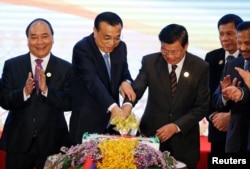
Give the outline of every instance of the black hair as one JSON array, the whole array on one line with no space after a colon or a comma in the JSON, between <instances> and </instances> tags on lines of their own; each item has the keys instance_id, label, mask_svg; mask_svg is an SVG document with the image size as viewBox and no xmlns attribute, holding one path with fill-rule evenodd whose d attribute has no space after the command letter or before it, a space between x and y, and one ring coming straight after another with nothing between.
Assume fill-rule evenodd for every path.
<instances>
[{"instance_id":1,"label":"black hair","mask_svg":"<svg viewBox=\"0 0 250 169\"><path fill-rule=\"evenodd\" d=\"M98 15L97 16L95 19L94 24L94 28L95 26L96 30L100 30L99 29L100 22L106 22L111 25L113 26L116 25L121 24L122 28L123 27L123 23L121 18L116 14L112 12L104 12L102 13L101 13Z\"/></svg>"},{"instance_id":2,"label":"black hair","mask_svg":"<svg viewBox=\"0 0 250 169\"><path fill-rule=\"evenodd\" d=\"M244 30L250 29L250 21L245 21L241 23L237 26L237 32L240 32Z\"/></svg>"},{"instance_id":3,"label":"black hair","mask_svg":"<svg viewBox=\"0 0 250 169\"><path fill-rule=\"evenodd\" d=\"M179 41L183 47L188 43L188 33L185 27L181 25L175 24L170 24L163 28L159 34L159 40L164 43L168 43L171 44L177 41Z\"/></svg>"},{"instance_id":4,"label":"black hair","mask_svg":"<svg viewBox=\"0 0 250 169\"><path fill-rule=\"evenodd\" d=\"M34 19L31 23L30 21L30 24L27 26L26 31L26 36L28 37L29 30L32 25L36 22L38 21L42 21L46 23L48 25L52 35L54 35L54 32L52 26L49 21L45 20L47 19L39 18Z\"/></svg>"},{"instance_id":5,"label":"black hair","mask_svg":"<svg viewBox=\"0 0 250 169\"><path fill-rule=\"evenodd\" d=\"M219 26L221 25L224 25L229 23L233 23L235 25L235 29L239 23L243 22L242 18L235 14L227 14L222 17L221 18L218 22L217 26L219 30Z\"/></svg>"}]
</instances>

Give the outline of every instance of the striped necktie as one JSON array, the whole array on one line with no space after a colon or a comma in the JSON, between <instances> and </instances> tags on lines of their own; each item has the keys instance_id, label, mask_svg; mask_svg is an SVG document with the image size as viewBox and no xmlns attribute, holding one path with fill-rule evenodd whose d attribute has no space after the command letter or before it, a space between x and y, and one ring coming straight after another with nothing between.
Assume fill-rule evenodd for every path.
<instances>
[{"instance_id":1,"label":"striped necktie","mask_svg":"<svg viewBox=\"0 0 250 169\"><path fill-rule=\"evenodd\" d=\"M170 74L170 78L171 90L171 94L173 98L177 85L177 77L175 71L175 70L177 67L177 65L172 65L172 70Z\"/></svg>"}]
</instances>

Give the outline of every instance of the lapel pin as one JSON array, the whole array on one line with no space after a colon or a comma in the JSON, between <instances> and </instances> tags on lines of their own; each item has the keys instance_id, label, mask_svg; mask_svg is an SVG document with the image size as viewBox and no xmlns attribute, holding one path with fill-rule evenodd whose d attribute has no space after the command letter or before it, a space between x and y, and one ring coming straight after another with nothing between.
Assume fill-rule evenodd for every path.
<instances>
[{"instance_id":1,"label":"lapel pin","mask_svg":"<svg viewBox=\"0 0 250 169\"><path fill-rule=\"evenodd\" d=\"M51 77L53 75L49 72L47 73L46 74L47 77Z\"/></svg>"},{"instance_id":2,"label":"lapel pin","mask_svg":"<svg viewBox=\"0 0 250 169\"><path fill-rule=\"evenodd\" d=\"M187 77L185 78L189 77L189 72L184 72L184 77Z\"/></svg>"},{"instance_id":3,"label":"lapel pin","mask_svg":"<svg viewBox=\"0 0 250 169\"><path fill-rule=\"evenodd\" d=\"M223 64L223 60L220 60L219 63L219 65L222 65Z\"/></svg>"}]
</instances>

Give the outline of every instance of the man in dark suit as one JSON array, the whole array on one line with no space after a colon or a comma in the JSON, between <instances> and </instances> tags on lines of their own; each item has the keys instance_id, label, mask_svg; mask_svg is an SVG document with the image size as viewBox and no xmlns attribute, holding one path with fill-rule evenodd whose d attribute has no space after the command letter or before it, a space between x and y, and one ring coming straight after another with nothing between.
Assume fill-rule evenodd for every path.
<instances>
[{"instance_id":1,"label":"man in dark suit","mask_svg":"<svg viewBox=\"0 0 250 169\"><path fill-rule=\"evenodd\" d=\"M0 107L2 105L1 102L2 104L3 94L2 90L3 84L2 83L2 79L0 77ZM1 147L0 146L0 148L1 148Z\"/></svg>"},{"instance_id":2,"label":"man in dark suit","mask_svg":"<svg viewBox=\"0 0 250 169\"><path fill-rule=\"evenodd\" d=\"M61 146L68 146L68 130L66 121L63 112L71 109L70 86L70 82L72 71L71 64L55 56L50 52L53 44L53 30L51 24L45 19L39 18L34 20L27 26L26 33L30 52L26 54L15 57L5 61L2 77L4 97L3 102L0 104L9 111L3 130L2 141L3 146L6 151L6 168L9 169L38 169L43 169L47 156L57 153L59 153ZM37 60L42 61L41 65L36 64Z\"/></svg>"},{"instance_id":3,"label":"man in dark suit","mask_svg":"<svg viewBox=\"0 0 250 169\"><path fill-rule=\"evenodd\" d=\"M200 143L199 122L206 114L208 110L209 102L208 71L208 64L199 57L187 52L188 44L188 34L184 26L174 24L170 24L162 29L159 35L159 39L161 43L161 52L154 53L143 57L142 62L142 66L132 86L136 94L136 101L134 104L141 98L147 87L148 89L148 98L145 110L142 116L140 126L140 132L147 137L156 136L160 139L160 150L163 151L167 150L178 160L182 161L187 164L187 169L195 169L198 161L199 161ZM171 66L176 67L175 73L176 71L177 87L175 80L171 80L171 76L173 69ZM126 109L129 113L129 109L127 105Z\"/></svg>"},{"instance_id":4,"label":"man in dark suit","mask_svg":"<svg viewBox=\"0 0 250 169\"><path fill-rule=\"evenodd\" d=\"M219 19L217 26L219 33L219 38L222 48L216 49L207 53L205 57L205 61L209 62L209 79L210 95L212 96L218 85L221 78L221 75L225 64L229 59L238 57L239 53L237 46L237 32L236 28L238 24L242 22L242 19L238 16L234 14L227 14ZM208 138L211 144L211 153L225 153L226 133L230 117L230 113L227 109L226 112L218 112L212 105L210 100L209 112L208 110L207 118L209 122Z\"/></svg>"},{"instance_id":5,"label":"man in dark suit","mask_svg":"<svg viewBox=\"0 0 250 169\"><path fill-rule=\"evenodd\" d=\"M108 127L110 118L119 116L123 117L127 116L122 111L122 110L119 106L119 89L123 96L126 95L133 100L135 99L135 95L131 85L132 79L128 68L127 59L127 51L126 44L121 39L121 32L123 27L123 23L120 17L116 14L112 12L104 12L95 17L93 33L76 43L73 50L72 67L73 65L72 98L72 114L70 120L70 138L73 145L82 142L82 137L85 132L92 133L97 133L101 134L106 133L112 134L114 132L111 127ZM106 64L105 56L109 57Z\"/></svg>"},{"instance_id":6,"label":"man in dark suit","mask_svg":"<svg viewBox=\"0 0 250 169\"><path fill-rule=\"evenodd\" d=\"M239 51L242 56L235 59L227 63L223 71L222 80L220 84L213 95L212 102L215 107L220 110L227 109L231 109L231 117L227 133L226 143L226 147L225 151L228 153L243 153L250 152L250 108L249 104L250 100L249 93L248 83L246 83L246 76L242 73L243 69L249 72L250 47L249 43L250 35L250 21L240 23L237 27L237 38ZM239 71L242 75L240 77ZM244 77L244 79L241 78Z\"/></svg>"}]
</instances>

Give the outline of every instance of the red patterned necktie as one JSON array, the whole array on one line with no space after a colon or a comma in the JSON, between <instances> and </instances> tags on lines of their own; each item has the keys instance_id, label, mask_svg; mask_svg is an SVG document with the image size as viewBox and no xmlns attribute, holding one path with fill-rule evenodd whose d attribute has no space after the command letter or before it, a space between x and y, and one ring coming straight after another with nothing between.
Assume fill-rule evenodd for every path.
<instances>
[{"instance_id":1,"label":"red patterned necktie","mask_svg":"<svg viewBox=\"0 0 250 169\"><path fill-rule=\"evenodd\" d=\"M173 98L177 85L177 77L175 71L175 70L177 67L177 65L172 65L172 70L170 74L170 78L171 90L171 94Z\"/></svg>"},{"instance_id":2,"label":"red patterned necktie","mask_svg":"<svg viewBox=\"0 0 250 169\"><path fill-rule=\"evenodd\" d=\"M42 65L40 64L44 61L40 59L36 59L35 62L36 62L35 71L35 79L34 77L35 83L36 92L38 95L39 91L39 81L38 83L39 79L39 73L38 69L42 69Z\"/></svg>"}]
</instances>

